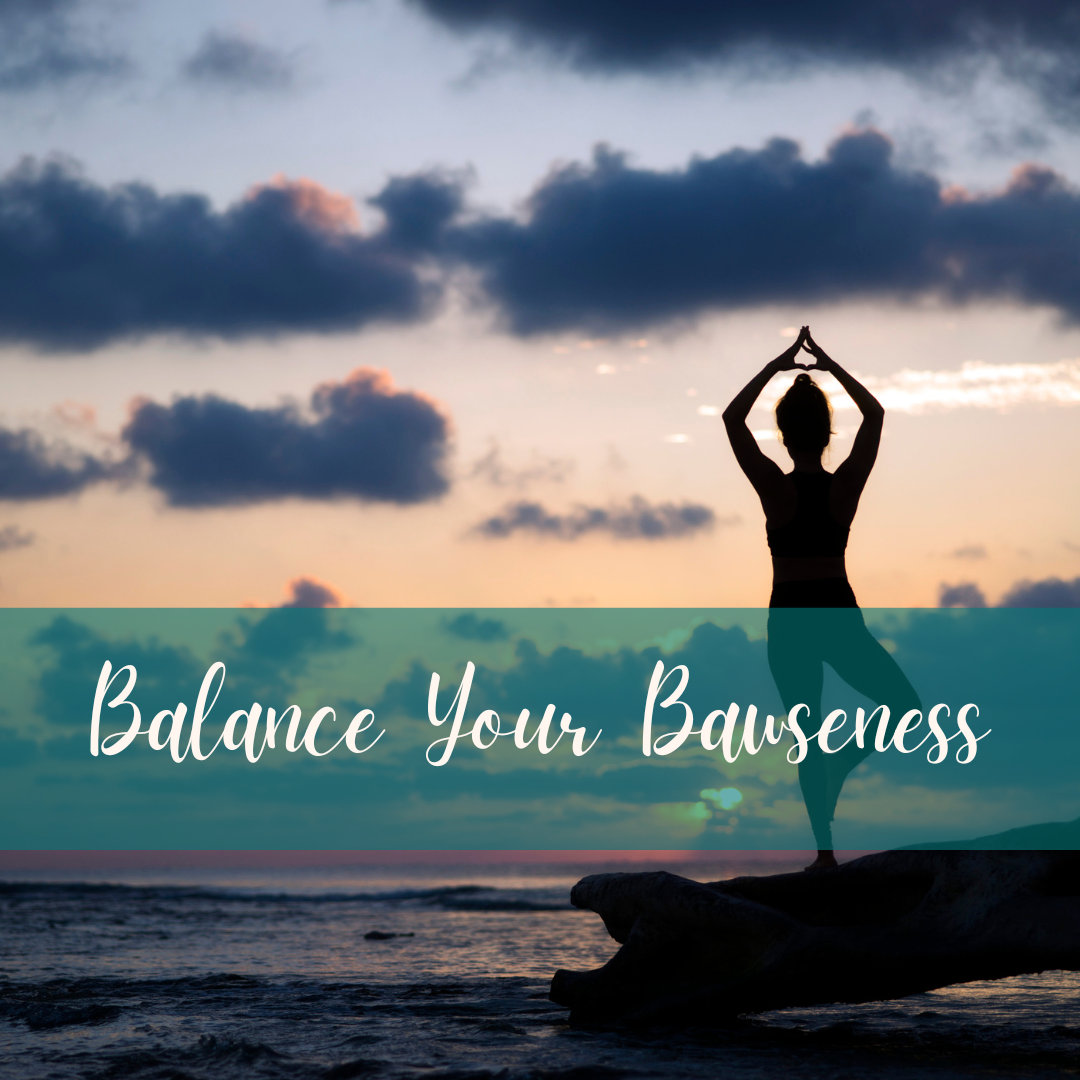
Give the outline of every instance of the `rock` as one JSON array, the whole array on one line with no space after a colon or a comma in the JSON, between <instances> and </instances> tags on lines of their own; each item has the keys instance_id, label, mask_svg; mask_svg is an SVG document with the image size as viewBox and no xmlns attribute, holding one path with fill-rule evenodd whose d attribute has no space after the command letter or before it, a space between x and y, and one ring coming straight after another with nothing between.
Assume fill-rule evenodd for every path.
<instances>
[{"instance_id":1,"label":"rock","mask_svg":"<svg viewBox=\"0 0 1080 1080\"><path fill-rule=\"evenodd\" d=\"M664 872L592 875L581 880L570 893L573 905L597 912L621 948L604 967L588 972L556 971L549 997L571 1010L571 1022L718 1023L742 1014L795 1006L892 999L957 983L1056 969L1080 970L1080 851L978 851L914 850L876 853L834 869L699 883Z\"/></svg>"}]
</instances>

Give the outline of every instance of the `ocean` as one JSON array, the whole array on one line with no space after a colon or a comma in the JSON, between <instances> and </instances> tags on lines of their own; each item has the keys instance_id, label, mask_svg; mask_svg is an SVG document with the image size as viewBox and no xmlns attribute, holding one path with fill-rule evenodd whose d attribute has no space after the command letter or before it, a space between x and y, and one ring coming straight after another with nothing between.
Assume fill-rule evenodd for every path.
<instances>
[{"instance_id":1,"label":"ocean","mask_svg":"<svg viewBox=\"0 0 1080 1080\"><path fill-rule=\"evenodd\" d=\"M601 965L617 950L597 915L570 907L569 889L578 878L593 870L654 868L597 865L457 866L208 871L4 872L0 887L0 1075L5 1079L270 1080L611 1080L626 1077L750 1080L770 1078L1075 1076L1080 1069L1080 973L1056 972L960 986L888 1002L777 1011L705 1029L607 1029L569 1026L566 1010L548 1001L548 985L555 968L587 969ZM663 868L702 881L735 875L739 866L664 864Z\"/></svg>"}]
</instances>

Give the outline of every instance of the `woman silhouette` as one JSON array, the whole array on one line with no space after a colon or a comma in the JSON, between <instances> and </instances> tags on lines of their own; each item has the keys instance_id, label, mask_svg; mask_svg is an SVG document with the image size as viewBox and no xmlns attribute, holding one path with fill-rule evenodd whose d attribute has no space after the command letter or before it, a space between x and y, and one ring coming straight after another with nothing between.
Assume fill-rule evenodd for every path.
<instances>
[{"instance_id":1,"label":"woman silhouette","mask_svg":"<svg viewBox=\"0 0 1080 1080\"><path fill-rule=\"evenodd\" d=\"M871 393L819 348L804 325L794 343L753 378L726 409L723 418L735 457L761 499L774 570L768 627L768 656L771 671L786 710L803 703L810 708L801 725L810 740L807 755L799 766L799 781L819 852L809 870L836 866L830 828L839 794L848 773L875 749L872 739L861 749L852 738L839 752L826 755L813 737L820 727L824 662L852 687L879 705L888 705L893 722L908 709L921 708L917 694L889 653L868 631L847 578L844 554L851 524L878 451L885 410ZM798 368L803 371L776 405L776 420L784 445L793 462L793 472L785 474L760 448L744 421L762 391L776 373ZM814 369L832 374L859 408L863 418L848 458L830 475L820 460L832 436L829 399L806 372ZM816 359L813 365L798 364L795 359L803 349ZM834 743L852 734L837 729Z\"/></svg>"}]
</instances>

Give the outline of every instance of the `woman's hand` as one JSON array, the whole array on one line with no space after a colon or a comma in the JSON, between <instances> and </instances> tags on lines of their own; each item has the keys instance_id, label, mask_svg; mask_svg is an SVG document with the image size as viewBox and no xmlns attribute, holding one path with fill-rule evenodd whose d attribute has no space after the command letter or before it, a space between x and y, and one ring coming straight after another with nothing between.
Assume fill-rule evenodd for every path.
<instances>
[{"instance_id":1,"label":"woman's hand","mask_svg":"<svg viewBox=\"0 0 1080 1080\"><path fill-rule=\"evenodd\" d=\"M730 436L733 430L738 434L732 437L741 440L744 434L749 441L740 460L745 470L747 466L745 459L751 450L765 461L770 460L761 454L756 442L745 427L745 420L758 397L774 375L782 371L805 367L796 361L810 331L805 325L800 331L795 342L775 359L767 363L734 398L722 415Z\"/></svg>"},{"instance_id":2,"label":"woman's hand","mask_svg":"<svg viewBox=\"0 0 1080 1080\"><path fill-rule=\"evenodd\" d=\"M798 363L795 359L803 349L809 336L809 326L802 326L795 343L773 360L769 366L776 372L799 368L805 370L809 366Z\"/></svg>"},{"instance_id":3,"label":"woman's hand","mask_svg":"<svg viewBox=\"0 0 1080 1080\"><path fill-rule=\"evenodd\" d=\"M833 372L835 364L832 360L817 344L810 335L807 326L804 340L802 344L802 349L815 357L815 365L793 365L802 367L807 371L818 370L826 372Z\"/></svg>"}]
</instances>

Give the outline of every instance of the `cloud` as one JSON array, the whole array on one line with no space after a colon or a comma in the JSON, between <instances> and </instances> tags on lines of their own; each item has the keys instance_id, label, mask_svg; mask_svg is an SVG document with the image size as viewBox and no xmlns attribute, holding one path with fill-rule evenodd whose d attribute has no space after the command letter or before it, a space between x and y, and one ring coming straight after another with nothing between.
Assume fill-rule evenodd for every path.
<instances>
[{"instance_id":1,"label":"cloud","mask_svg":"<svg viewBox=\"0 0 1080 1080\"><path fill-rule=\"evenodd\" d=\"M514 644L514 661L508 666L478 663L469 704L471 709L494 708L502 716L516 716L524 706L538 717L550 701L572 710L576 722L603 728L608 747L621 735L641 744L640 704L658 659L669 669L684 663L693 674L685 696L696 716L731 701L731 672L738 672L742 689L761 710L779 714L782 709L767 665L767 644L763 636L751 640L740 626L722 629L708 622L689 628L683 640L652 641L595 655L564 644L545 652L529 637L519 637ZM414 715L417 701L425 701L432 668L416 662L406 674L388 681L380 699L372 703L377 715ZM577 773L573 781L586 779ZM604 753L602 744L595 752Z\"/></svg>"},{"instance_id":2,"label":"cloud","mask_svg":"<svg viewBox=\"0 0 1080 1080\"><path fill-rule=\"evenodd\" d=\"M655 324L688 322L708 312L772 303L820 303L871 297L904 300L931 296L951 303L995 299L1054 307L1069 321L1080 321L1080 270L1072 239L1080 227L1080 195L1057 173L1032 165L1020 167L1003 190L977 196L942 184L930 174L896 167L891 142L876 130L861 130L840 136L818 162L805 161L796 143L775 138L760 150L735 149L667 172L632 167L624 154L598 146L591 163L558 167L532 192L521 218L482 216L447 222L431 239L432 252L468 268L478 281L479 291L513 332L524 335L572 329L592 334L633 332Z\"/></svg>"},{"instance_id":3,"label":"cloud","mask_svg":"<svg viewBox=\"0 0 1080 1080\"><path fill-rule=\"evenodd\" d=\"M310 577L301 576L289 582L289 599L279 606L283 608L328 608L341 606L343 601L341 594L331 586Z\"/></svg>"},{"instance_id":4,"label":"cloud","mask_svg":"<svg viewBox=\"0 0 1080 1080\"><path fill-rule=\"evenodd\" d=\"M1080 359L1070 359L1047 364L989 364L981 362L966 362L959 370L927 371L904 370L887 377L868 377L868 383L888 410L913 414L947 411L959 408L984 408L1002 411L1028 404L1063 406L1080 405ZM838 395L833 401L834 407L841 410L855 407L848 397Z\"/></svg>"},{"instance_id":5,"label":"cloud","mask_svg":"<svg viewBox=\"0 0 1080 1080\"><path fill-rule=\"evenodd\" d=\"M939 596L938 601L939 607L956 607L983 608L987 606L986 599L981 589L976 584L969 582L953 585L942 583L939 587Z\"/></svg>"},{"instance_id":6,"label":"cloud","mask_svg":"<svg viewBox=\"0 0 1080 1080\"><path fill-rule=\"evenodd\" d=\"M1066 321L1080 322L1080 270L1071 239L1080 229L1080 195L1057 174L1031 164L1016 171L1005 189L980 196L944 186L930 174L896 167L890 140L874 130L844 134L818 162L805 161L795 143L777 138L755 151L736 149L668 171L632 168L624 155L599 147L591 164L560 167L535 188L520 218L477 213L465 206L463 175L431 171L392 179L372 200L384 219L377 231L363 236L353 202L310 181L273 180L219 213L200 195L164 196L141 184L102 188L83 179L71 164L25 162L0 180L0 338L56 349L91 349L117 339L166 332L225 337L353 330L374 321L415 322L432 313L452 272L517 335L573 330L596 335L690 322L710 312L773 303L821 303L863 298L1010 301L1056 308ZM1080 394L1080 361L1056 365L967 365L945 385L939 373L910 372L882 387L902 410L970 402L998 408L1023 399L1072 403ZM777 258L794 245L813 256Z\"/></svg>"},{"instance_id":7,"label":"cloud","mask_svg":"<svg viewBox=\"0 0 1080 1080\"><path fill-rule=\"evenodd\" d=\"M12 524L0 528L0 551L13 550L32 545L37 537L32 533L23 531L16 525Z\"/></svg>"},{"instance_id":8,"label":"cloud","mask_svg":"<svg viewBox=\"0 0 1080 1080\"><path fill-rule=\"evenodd\" d=\"M445 619L442 624L443 630L452 636L465 640L487 642L509 640L509 631L505 623L501 620L489 618L482 618L471 612L465 612L451 619Z\"/></svg>"},{"instance_id":9,"label":"cloud","mask_svg":"<svg viewBox=\"0 0 1080 1080\"><path fill-rule=\"evenodd\" d=\"M949 553L949 557L961 559L968 559L973 560L984 559L988 557L988 553L986 547L981 544L968 544L960 547Z\"/></svg>"},{"instance_id":10,"label":"cloud","mask_svg":"<svg viewBox=\"0 0 1080 1080\"><path fill-rule=\"evenodd\" d=\"M218 30L209 30L204 35L197 49L182 65L182 75L187 81L208 86L215 86L235 90L283 90L292 86L295 75L295 61L293 57L250 40L239 34Z\"/></svg>"},{"instance_id":11,"label":"cloud","mask_svg":"<svg viewBox=\"0 0 1080 1080\"><path fill-rule=\"evenodd\" d=\"M415 322L431 315L452 276L514 334L580 331L595 339L664 324L678 328L712 312L772 304L812 304L863 299L1013 302L1056 309L1066 322L1080 322L1080 267L1072 239L1080 230L1080 195L1056 172L1029 164L1018 169L1004 189L979 195L944 185L932 175L896 166L891 141L873 129L845 133L818 162L804 160L796 143L776 138L759 150L736 149L668 171L633 168L624 155L600 146L591 163L559 167L536 187L519 217L480 213L465 205L465 175L433 171L392 179L371 201L384 219L373 233L362 235L353 201L310 181L276 178L219 213L200 195L161 195L145 185L95 186L68 163L23 163L0 180L0 338L55 349L91 349L119 339L167 332L224 337L354 330L375 321ZM904 372L881 387L899 409L960 405L1006 407L1019 401L1074 402L1080 397L1080 360L1056 365L966 365L943 384L941 373ZM795 248L810 255L777 257Z\"/></svg>"},{"instance_id":12,"label":"cloud","mask_svg":"<svg viewBox=\"0 0 1080 1080\"><path fill-rule=\"evenodd\" d=\"M106 659L114 665L131 664L137 669L138 683L134 697L137 702L191 702L209 665L188 645L165 644L155 636L148 640L111 638L62 614L33 636L30 643L52 653L38 680L37 711L55 724L83 727L88 687L94 687ZM192 643L200 652L226 664L228 674L215 715L227 716L232 709L249 707L253 700L282 709L286 700L295 700L296 681L307 673L311 661L360 643L360 639L332 623L333 613L322 610L285 610L275 607L255 617L242 617L220 635Z\"/></svg>"},{"instance_id":13,"label":"cloud","mask_svg":"<svg viewBox=\"0 0 1080 1080\"><path fill-rule=\"evenodd\" d=\"M498 442L493 442L491 449L473 464L468 474L468 479L482 479L497 487L511 487L521 490L536 482L563 482L574 468L574 463L571 459L547 458L534 451L530 465L514 468L505 462Z\"/></svg>"},{"instance_id":14,"label":"cloud","mask_svg":"<svg viewBox=\"0 0 1080 1080\"><path fill-rule=\"evenodd\" d=\"M796 143L775 138L761 151L735 150L668 172L631 168L625 155L598 146L591 165L574 164L556 170L531 194L525 221L494 217L455 228L447 234L448 247L479 274L483 286L513 330L521 334L576 328L592 333L616 332L693 318L708 311L785 300L820 301L861 294L918 292L935 280L935 264L924 242L928 224L940 207L940 187L927 175L895 171L890 164L891 145L878 133L866 132L838 139L822 163L803 162ZM814 252L813 257L777 258L793 246Z\"/></svg>"},{"instance_id":15,"label":"cloud","mask_svg":"<svg viewBox=\"0 0 1080 1080\"><path fill-rule=\"evenodd\" d=\"M998 127L985 128L974 141L972 147L977 154L986 157L1001 157L1014 158L1019 154L1028 154L1047 150L1051 144L1051 140L1047 133L1027 125L1015 125L1006 129Z\"/></svg>"},{"instance_id":16,"label":"cloud","mask_svg":"<svg viewBox=\"0 0 1080 1080\"><path fill-rule=\"evenodd\" d=\"M996 606L1004 608L1059 608L1080 607L1080 576L1068 582L1055 576L1038 581L1026 579L1014 583ZM968 582L956 585L940 584L939 589L939 607L987 607L986 598L982 591L976 584Z\"/></svg>"},{"instance_id":17,"label":"cloud","mask_svg":"<svg viewBox=\"0 0 1080 1080\"><path fill-rule=\"evenodd\" d=\"M132 67L130 61L119 53L95 47L88 41L76 18L80 5L77 0L0 0L0 93L24 93L93 80L114 79L129 73Z\"/></svg>"},{"instance_id":18,"label":"cloud","mask_svg":"<svg viewBox=\"0 0 1080 1080\"><path fill-rule=\"evenodd\" d=\"M1049 608L1080 607L1080 576L1070 581L1065 581L1055 576L1039 581L1023 580L1015 583L1003 597L998 606L1003 607L1024 607Z\"/></svg>"},{"instance_id":19,"label":"cloud","mask_svg":"<svg viewBox=\"0 0 1080 1080\"><path fill-rule=\"evenodd\" d=\"M606 533L618 539L644 539L649 540L682 537L709 530L716 524L729 525L738 522L736 518L718 519L713 510L700 504L684 503L677 505L673 503L651 504L639 496L634 496L627 504L610 506L606 508L579 505L567 513L553 513L536 502L521 501L509 504L499 513L478 524L473 531L487 538L506 538L518 531L565 540L575 540L588 533Z\"/></svg>"},{"instance_id":20,"label":"cloud","mask_svg":"<svg viewBox=\"0 0 1080 1080\"><path fill-rule=\"evenodd\" d=\"M75 450L63 443L48 444L39 434L29 429L11 430L0 428L0 500L26 500L46 498L75 493L96 482L118 475L119 469L113 464ZM0 535L7 533L14 526L8 526ZM19 542L8 546L23 546Z\"/></svg>"},{"instance_id":21,"label":"cloud","mask_svg":"<svg viewBox=\"0 0 1080 1080\"><path fill-rule=\"evenodd\" d=\"M393 242L404 227L389 209L386 228L367 237L358 231L352 202L309 181L277 180L252 188L245 197L219 213L203 195L162 195L147 185L133 183L106 188L86 180L73 163L59 159L40 163L27 159L0 179L0 340L24 342L45 349L90 350L116 340L159 332L232 337L354 330L375 321L413 322L429 314L440 293L436 285L423 282L409 253Z\"/></svg>"},{"instance_id":22,"label":"cloud","mask_svg":"<svg viewBox=\"0 0 1080 1080\"><path fill-rule=\"evenodd\" d=\"M386 219L382 241L394 250L411 255L425 255L437 249L445 226L464 206L464 188L470 178L470 171L429 170L423 173L391 178L382 191L367 201L382 212Z\"/></svg>"},{"instance_id":23,"label":"cloud","mask_svg":"<svg viewBox=\"0 0 1080 1080\"><path fill-rule=\"evenodd\" d=\"M426 14L461 33L492 31L510 37L520 48L539 49L559 61L590 72L681 72L703 65L729 69L740 75L789 77L794 72L835 68L888 68L924 80L934 73L945 86L967 85L988 65L1034 90L1052 110L1063 111L1080 90L1080 29L1074 4L1066 0L1019 4L990 0L914 5L882 0L830 0L812 5L793 0L727 0L723 4L683 0L668 4L630 3L610 0L408 0Z\"/></svg>"},{"instance_id":24,"label":"cloud","mask_svg":"<svg viewBox=\"0 0 1080 1080\"><path fill-rule=\"evenodd\" d=\"M61 442L48 443L33 429L0 430L0 500L32 500L72 494L102 480L129 480L141 469L174 507L237 505L292 497L327 499L346 497L406 504L438 498L450 487L443 468L450 440L450 420L435 402L420 393L397 390L387 372L360 368L339 383L327 382L314 388L306 415L293 405L255 409L215 396L177 398L168 406L137 398L122 436L131 454L121 463L95 457ZM292 599L282 606L333 606L341 600L331 588L308 577L291 581ZM27 545L34 538L11 525L0 529L0 551Z\"/></svg>"},{"instance_id":25,"label":"cloud","mask_svg":"<svg viewBox=\"0 0 1080 1080\"><path fill-rule=\"evenodd\" d=\"M150 483L163 492L171 505L193 507L243 504L294 497L327 499L347 497L407 504L440 497L449 487L443 469L450 433L449 420L432 400L418 393L396 390L388 373L361 367L340 383L327 382L316 388L310 402L312 418L306 418L295 407L253 408L215 396L175 398L169 406L138 400L122 436L133 452L150 465Z\"/></svg>"},{"instance_id":26,"label":"cloud","mask_svg":"<svg viewBox=\"0 0 1080 1080\"><path fill-rule=\"evenodd\" d=\"M155 639L148 642L127 641L120 650L115 642L105 638L96 631L61 614L33 636L30 643L45 648L53 654L53 663L44 667L38 682L38 713L51 722L69 726L79 724L84 713L87 687L94 686L106 659L116 667L118 655L137 668L139 691L153 701L176 700L174 686L197 686L204 670L187 647L166 645Z\"/></svg>"},{"instance_id":27,"label":"cloud","mask_svg":"<svg viewBox=\"0 0 1080 1080\"><path fill-rule=\"evenodd\" d=\"M887 410L915 415L944 412L967 408L993 409L1002 412L1025 405L1062 406L1080 405L1080 359L1069 359L1051 363L990 364L979 361L965 362L960 369L921 371L905 369L888 376L860 376L861 380L873 391ZM841 390L829 395L835 411L851 411L856 409L854 402ZM786 384L778 384L767 389L761 400L762 407L771 409L786 389Z\"/></svg>"}]
</instances>

